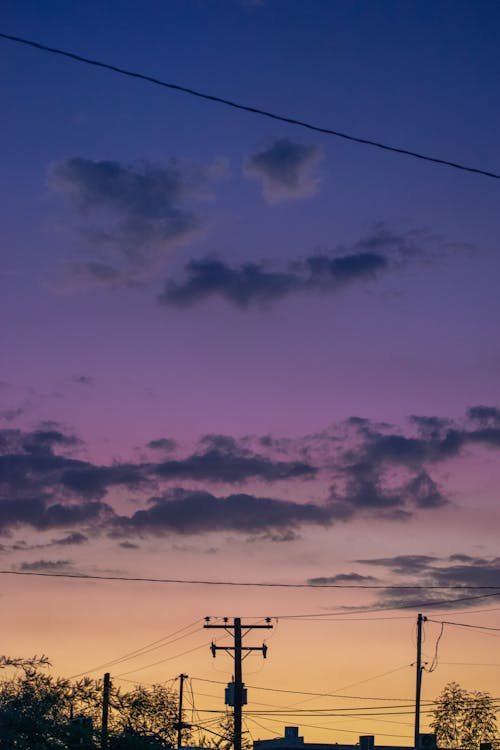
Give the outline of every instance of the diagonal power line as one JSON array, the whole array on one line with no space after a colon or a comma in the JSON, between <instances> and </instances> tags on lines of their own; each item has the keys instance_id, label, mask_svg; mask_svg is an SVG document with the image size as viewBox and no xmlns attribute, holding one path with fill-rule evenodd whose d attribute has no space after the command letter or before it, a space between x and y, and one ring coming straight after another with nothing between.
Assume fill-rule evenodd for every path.
<instances>
[{"instance_id":1,"label":"diagonal power line","mask_svg":"<svg viewBox=\"0 0 500 750\"><path fill-rule=\"evenodd\" d=\"M68 51L46 45L36 41L0 32L0 38L30 47L92 66L108 70L121 75L145 81L156 85L239 110L277 121L301 127L316 132L401 155L479 175L496 179L500 179L500 174L460 163L432 156L408 149L398 147L374 140L339 131L287 116L275 113L191 88L186 86L166 81L159 78L120 67L116 65L93 59Z\"/></svg>"},{"instance_id":2,"label":"diagonal power line","mask_svg":"<svg viewBox=\"0 0 500 750\"><path fill-rule=\"evenodd\" d=\"M431 590L446 591L450 590L465 591L489 591L494 592L479 596L467 597L455 601L500 596L500 580L498 586L488 585L471 585L453 584L445 585L423 584L396 585L380 584L349 584L327 583L323 584L262 581L245 581L167 578L143 577L119 575L107 575L65 572L52 572L11 570L1 569L0 575L52 578L132 582L149 583L198 585L211 586L250 587L305 589L322 589L375 590L403 590L407 591ZM436 601L429 600L427 604L436 604Z\"/></svg>"}]
</instances>

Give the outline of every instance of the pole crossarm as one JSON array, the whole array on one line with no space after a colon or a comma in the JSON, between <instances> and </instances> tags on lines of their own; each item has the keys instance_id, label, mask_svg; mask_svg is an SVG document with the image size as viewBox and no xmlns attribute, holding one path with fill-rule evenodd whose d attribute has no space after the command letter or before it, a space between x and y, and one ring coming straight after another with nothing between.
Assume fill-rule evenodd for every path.
<instances>
[{"instance_id":1,"label":"pole crossarm","mask_svg":"<svg viewBox=\"0 0 500 750\"><path fill-rule=\"evenodd\" d=\"M235 625L227 624L205 624L203 627L206 629L218 629L233 630ZM251 625L241 625L242 630L263 629L272 629L274 625L270 624L261 624Z\"/></svg>"},{"instance_id":2,"label":"pole crossarm","mask_svg":"<svg viewBox=\"0 0 500 750\"><path fill-rule=\"evenodd\" d=\"M215 644L211 645L211 650L236 651L235 647L231 646L218 646ZM262 646L242 646L240 651L262 651Z\"/></svg>"}]
</instances>

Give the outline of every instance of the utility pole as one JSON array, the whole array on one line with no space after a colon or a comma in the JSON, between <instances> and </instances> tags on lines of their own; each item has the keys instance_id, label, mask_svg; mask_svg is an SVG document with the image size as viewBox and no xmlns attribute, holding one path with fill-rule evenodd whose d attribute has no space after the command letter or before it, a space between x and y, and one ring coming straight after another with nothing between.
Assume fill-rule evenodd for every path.
<instances>
[{"instance_id":1,"label":"utility pole","mask_svg":"<svg viewBox=\"0 0 500 750\"><path fill-rule=\"evenodd\" d=\"M420 725L420 711L421 691L422 675L423 667L421 659L422 635L422 624L427 621L428 618L419 613L417 619L417 648L416 671L416 686L415 709L414 740L414 746L415 750L418 750L419 745Z\"/></svg>"},{"instance_id":2,"label":"utility pole","mask_svg":"<svg viewBox=\"0 0 500 750\"><path fill-rule=\"evenodd\" d=\"M111 683L110 680L110 673L104 673L103 688L102 711L101 736L101 750L107 750L108 744L108 725L109 703Z\"/></svg>"},{"instance_id":3,"label":"utility pole","mask_svg":"<svg viewBox=\"0 0 500 750\"><path fill-rule=\"evenodd\" d=\"M187 679L188 675L180 673L179 678L179 702L178 711L177 734L177 747L179 750L182 746L182 729L186 726L183 722L183 698L184 680Z\"/></svg>"},{"instance_id":4,"label":"utility pole","mask_svg":"<svg viewBox=\"0 0 500 750\"><path fill-rule=\"evenodd\" d=\"M265 643L260 646L243 646L243 636L254 629L272 629L271 618L266 618L266 624L248 624L242 625L241 618L234 618L233 624L229 624L229 618L223 618L223 624L210 624L210 618L206 617L204 628L217 628L233 634L234 646L218 646L212 641L211 648L212 654L215 659L217 650L222 650L233 653L234 665L234 686L228 685L226 702L233 706L234 726L234 737L233 742L234 750L241 750L242 740L242 708L246 701L246 692L243 681L242 670L243 652L260 651L265 659L267 655L267 647Z\"/></svg>"}]
</instances>

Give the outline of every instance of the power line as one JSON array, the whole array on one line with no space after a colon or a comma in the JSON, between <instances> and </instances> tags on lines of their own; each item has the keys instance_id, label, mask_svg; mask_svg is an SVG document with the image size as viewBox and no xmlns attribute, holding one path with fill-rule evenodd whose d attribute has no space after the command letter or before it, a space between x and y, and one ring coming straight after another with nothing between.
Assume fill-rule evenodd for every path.
<instances>
[{"instance_id":1,"label":"power line","mask_svg":"<svg viewBox=\"0 0 500 750\"><path fill-rule=\"evenodd\" d=\"M351 614L361 614L385 611L391 611L403 609L417 609L441 606L448 606L459 603L498 596L500 596L500 591L493 593L456 598L452 599L436 600L429 599L421 601L399 604L390 604L385 606L363 607L342 612L337 611L332 613L323 613L324 617L332 617L333 614L339 617ZM301 619L310 618L312 615L281 615L275 617L278 619ZM386 590L399 589L402 587L396 586L386 586ZM469 590L473 587L458 587L452 586L451 589L460 588L463 590ZM318 614L313 617L319 619L322 614ZM392 620L397 618L388 618ZM339 623L344 620L338 620ZM359 588L355 586L352 588ZM427 587L420 587L425 589Z\"/></svg>"},{"instance_id":2,"label":"power line","mask_svg":"<svg viewBox=\"0 0 500 750\"><path fill-rule=\"evenodd\" d=\"M483 626L479 625L456 622L443 620L444 621L439 621L428 618L429 622L439 623L443 625L451 625L466 628L478 630L491 631L500 632L500 628L494 627Z\"/></svg>"},{"instance_id":3,"label":"power line","mask_svg":"<svg viewBox=\"0 0 500 750\"><path fill-rule=\"evenodd\" d=\"M154 583L242 587L252 587L308 589L391 590L493 590L494 593L472 598L483 598L487 596L500 596L500 582L498 586L466 585L386 585L364 584L323 584L301 583L271 582L257 582L197 579L156 578L150 577L118 576L63 572L59 573L55 572L0 570L0 575L30 576L39 577L111 581L144 582ZM440 604L444 602L428 601L429 605ZM295 616L281 616L281 619L289 619ZM369 609L369 611L378 611L385 608ZM464 600L448 600L451 602ZM412 604L404 606L415 606ZM366 610L356 610L361 612Z\"/></svg>"},{"instance_id":4,"label":"power line","mask_svg":"<svg viewBox=\"0 0 500 750\"><path fill-rule=\"evenodd\" d=\"M237 102L215 95L193 89L185 86L162 80L150 75L144 74L67 51L24 38L0 32L0 38L53 54L61 56L89 65L108 70L121 75L145 81L166 88L184 93L189 95L277 121L301 127L313 131L343 139L352 142L377 148L383 150L471 173L496 179L500 179L500 174L414 151L394 146L371 139L362 137L320 126L298 119L278 114L259 108Z\"/></svg>"},{"instance_id":5,"label":"power line","mask_svg":"<svg viewBox=\"0 0 500 750\"><path fill-rule=\"evenodd\" d=\"M177 638L173 637L183 632L192 628L198 624L201 620L196 621L164 637L126 654L77 674L69 677L68 679L74 679L99 670L116 665L123 662L136 658L173 643L179 640L192 635L197 631L190 633L185 633Z\"/></svg>"},{"instance_id":6,"label":"power line","mask_svg":"<svg viewBox=\"0 0 500 750\"><path fill-rule=\"evenodd\" d=\"M482 590L500 587L486 586L424 586L420 585L408 586L390 586L342 584L329 584L315 585L307 583L301 584L270 582L213 581L207 580L169 579L122 576L109 576L90 574L23 571L7 570L0 570L0 575L32 576L36 577L129 582L218 586L241 587L254 587L300 589L358 589L362 590L371 589L388 591L393 590L409 589L424 590L430 589L451 590ZM338 616L353 614L364 614L376 612L406 609L417 609L441 606L448 606L476 600L500 596L500 589L491 593L439 600L427 599L423 601L409 602L376 607L363 607L342 612L333 612ZM274 619L303 619L312 615L280 615ZM321 613L331 617L332 613Z\"/></svg>"},{"instance_id":7,"label":"power line","mask_svg":"<svg viewBox=\"0 0 500 750\"><path fill-rule=\"evenodd\" d=\"M354 618L349 616L353 614L359 614L375 612L389 611L396 608L392 606L389 607L349 608L342 611L334 610L326 612L314 613L275 615L276 620L287 620L318 621L356 622L386 620L414 620L414 615L399 615L383 617L365 617ZM486 612L491 613L499 610L500 608L496 607L487 607L479 609L468 609L460 614L467 616ZM441 602L422 602L417 605L425 608L428 604L439 605ZM443 612L434 612L435 616L443 615ZM431 620L434 622L440 622L442 621ZM454 603L449 601L446 603Z\"/></svg>"},{"instance_id":8,"label":"power line","mask_svg":"<svg viewBox=\"0 0 500 750\"><path fill-rule=\"evenodd\" d=\"M491 663L493 662L485 663L481 663L459 662L441 662L442 665L462 666L475 667L496 667L496 668L500 667L500 663Z\"/></svg>"},{"instance_id":9,"label":"power line","mask_svg":"<svg viewBox=\"0 0 500 750\"><path fill-rule=\"evenodd\" d=\"M122 673L115 677L120 677L124 675L127 675L148 669L154 666L176 659L193 652L207 647L206 642L200 645L180 653L154 662L141 667L136 668Z\"/></svg>"},{"instance_id":10,"label":"power line","mask_svg":"<svg viewBox=\"0 0 500 750\"><path fill-rule=\"evenodd\" d=\"M343 699L362 700L389 701L393 702L402 700L401 696L393 698L376 696L372 697L368 696L358 696L341 694L333 692L319 692L303 691L288 689L282 689L275 687L266 687L249 684L247 686L249 689L256 690L299 695L306 696L339 698ZM191 679L197 681L221 685L226 685L226 682L198 677L192 677ZM384 672L383 675L377 675L360 682L366 682L391 673L389 672ZM390 672L400 671L408 665L404 665ZM348 686L341 689L347 689ZM413 700L409 698L405 700ZM428 702L433 704L433 701Z\"/></svg>"}]
</instances>

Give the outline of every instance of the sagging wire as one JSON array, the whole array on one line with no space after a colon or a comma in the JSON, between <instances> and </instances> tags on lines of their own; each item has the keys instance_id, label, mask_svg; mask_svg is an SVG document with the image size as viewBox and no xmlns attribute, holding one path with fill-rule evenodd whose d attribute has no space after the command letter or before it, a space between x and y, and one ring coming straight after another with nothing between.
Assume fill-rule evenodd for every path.
<instances>
[{"instance_id":1,"label":"sagging wire","mask_svg":"<svg viewBox=\"0 0 500 750\"><path fill-rule=\"evenodd\" d=\"M442 622L440 631L438 636L436 640L434 654L431 663L429 667L424 667L428 673L432 673L437 668L438 664L438 654L439 644L443 635L444 631L445 624L446 623Z\"/></svg>"}]
</instances>

